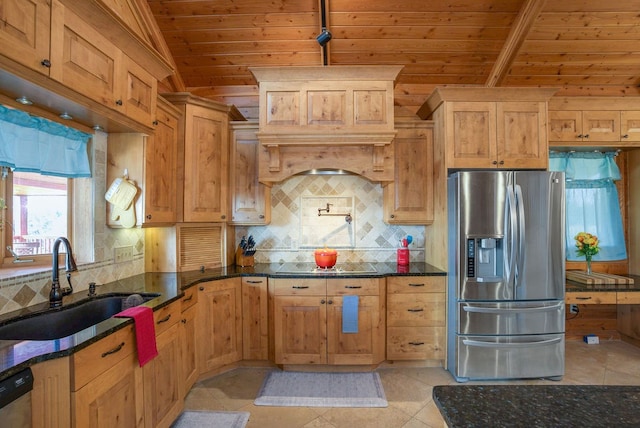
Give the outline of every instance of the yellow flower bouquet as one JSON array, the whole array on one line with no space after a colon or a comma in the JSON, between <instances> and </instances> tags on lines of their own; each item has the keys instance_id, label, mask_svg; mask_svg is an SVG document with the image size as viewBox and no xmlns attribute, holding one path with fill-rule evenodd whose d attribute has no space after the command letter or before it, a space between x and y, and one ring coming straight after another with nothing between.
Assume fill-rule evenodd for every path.
<instances>
[{"instance_id":1,"label":"yellow flower bouquet","mask_svg":"<svg viewBox=\"0 0 640 428\"><path fill-rule=\"evenodd\" d=\"M599 241L597 236L586 232L579 232L574 238L576 242L577 254L581 256L585 256L587 264L587 273L591 275L591 261L593 256L599 252Z\"/></svg>"}]
</instances>

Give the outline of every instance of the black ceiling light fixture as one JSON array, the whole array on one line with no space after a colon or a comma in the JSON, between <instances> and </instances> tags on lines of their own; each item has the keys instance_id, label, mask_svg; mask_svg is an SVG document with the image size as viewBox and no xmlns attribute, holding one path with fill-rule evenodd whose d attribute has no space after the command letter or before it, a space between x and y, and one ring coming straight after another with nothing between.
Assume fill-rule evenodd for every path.
<instances>
[{"instance_id":1,"label":"black ceiling light fixture","mask_svg":"<svg viewBox=\"0 0 640 428\"><path fill-rule=\"evenodd\" d=\"M316 39L322 48L323 58L323 65L328 65L328 55L326 46L332 38L332 33L327 29L326 14L327 16L326 3L327 0L320 0L321 24L321 33L316 36Z\"/></svg>"}]
</instances>

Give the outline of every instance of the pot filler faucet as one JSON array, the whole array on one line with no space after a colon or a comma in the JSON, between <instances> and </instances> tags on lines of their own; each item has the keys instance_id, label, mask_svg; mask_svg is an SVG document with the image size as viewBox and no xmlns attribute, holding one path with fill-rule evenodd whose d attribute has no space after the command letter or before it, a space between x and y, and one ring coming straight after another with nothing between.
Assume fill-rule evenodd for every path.
<instances>
[{"instance_id":1,"label":"pot filler faucet","mask_svg":"<svg viewBox=\"0 0 640 428\"><path fill-rule=\"evenodd\" d=\"M71 245L67 239L63 237L58 237L53 244L52 257L52 286L49 299L50 301L50 308L54 308L62 306L62 298L72 293L73 289L71 283L71 272L78 270L72 253ZM59 282L59 264L58 259L59 251L59 247L62 242L66 250L65 266L67 281L70 287L63 289L61 288Z\"/></svg>"}]
</instances>

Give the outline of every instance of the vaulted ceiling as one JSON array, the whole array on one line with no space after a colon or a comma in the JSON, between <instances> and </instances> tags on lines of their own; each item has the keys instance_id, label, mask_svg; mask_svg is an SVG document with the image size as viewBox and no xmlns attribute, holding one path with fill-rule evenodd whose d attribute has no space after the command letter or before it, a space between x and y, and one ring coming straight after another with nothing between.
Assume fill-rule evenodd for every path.
<instances>
[{"instance_id":1,"label":"vaulted ceiling","mask_svg":"<svg viewBox=\"0 0 640 428\"><path fill-rule=\"evenodd\" d=\"M535 86L560 88L556 96L640 96L640 0L248 0L147 0L180 76L164 83L164 90L187 90L195 94L234 104L248 117L257 117L258 88L249 68L254 66L359 65L402 65L395 91L396 107L414 113L437 85L508 86ZM326 57L316 38L321 30L323 4L325 10L324 21L333 38L326 46Z\"/></svg>"}]
</instances>

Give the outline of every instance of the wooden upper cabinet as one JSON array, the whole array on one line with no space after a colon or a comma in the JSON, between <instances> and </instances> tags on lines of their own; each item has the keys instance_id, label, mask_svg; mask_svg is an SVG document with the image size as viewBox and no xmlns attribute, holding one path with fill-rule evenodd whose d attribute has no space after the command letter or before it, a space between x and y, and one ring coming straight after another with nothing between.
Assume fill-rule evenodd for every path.
<instances>
[{"instance_id":1,"label":"wooden upper cabinet","mask_svg":"<svg viewBox=\"0 0 640 428\"><path fill-rule=\"evenodd\" d=\"M157 111L157 122L155 132L148 136L138 133L109 133L108 138L107 163L107 186L115 179L123 176L126 169L129 179L135 182L139 192L135 200L136 226L152 226L174 224L177 220L177 201L178 139L179 109L160 98L158 103L160 107ZM119 227L121 223L111 218L111 205L107 203L107 224L112 227Z\"/></svg>"},{"instance_id":2,"label":"wooden upper cabinet","mask_svg":"<svg viewBox=\"0 0 640 428\"><path fill-rule=\"evenodd\" d=\"M179 215L184 222L228 222L229 215L229 121L245 119L234 107L186 93L164 94L164 96L181 110L182 118L180 122L179 147L184 159L183 172L183 198Z\"/></svg>"},{"instance_id":3,"label":"wooden upper cabinet","mask_svg":"<svg viewBox=\"0 0 640 428\"><path fill-rule=\"evenodd\" d=\"M551 146L580 147L590 146L601 147L637 147L640 142L640 111L634 97L561 97L552 99L549 103L549 141Z\"/></svg>"},{"instance_id":4,"label":"wooden upper cabinet","mask_svg":"<svg viewBox=\"0 0 640 428\"><path fill-rule=\"evenodd\" d=\"M78 92L109 108L117 111L150 128L155 118L157 87L157 80L143 67L132 60L126 55L104 35L70 9L56 2L52 3L54 17L61 16L61 23L52 28L51 39L51 64L50 77Z\"/></svg>"},{"instance_id":5,"label":"wooden upper cabinet","mask_svg":"<svg viewBox=\"0 0 640 428\"><path fill-rule=\"evenodd\" d=\"M49 0L3 0L0 9L0 23L0 54L41 73L49 75L49 68L42 62L50 60L50 40L51 8Z\"/></svg>"},{"instance_id":6,"label":"wooden upper cabinet","mask_svg":"<svg viewBox=\"0 0 640 428\"><path fill-rule=\"evenodd\" d=\"M259 182L259 164L258 155L261 148L256 133L258 129L258 124L254 122L238 121L231 123L230 177L231 195L231 223L238 225L264 225L270 223L271 211L271 205L270 194L271 188Z\"/></svg>"},{"instance_id":7,"label":"wooden upper cabinet","mask_svg":"<svg viewBox=\"0 0 640 428\"><path fill-rule=\"evenodd\" d=\"M556 89L522 88L436 88L425 104L419 110L417 115L424 119L433 118L441 136L434 144L444 147L447 168L463 168L546 169L548 164L547 115L547 102Z\"/></svg>"},{"instance_id":8,"label":"wooden upper cabinet","mask_svg":"<svg viewBox=\"0 0 640 428\"><path fill-rule=\"evenodd\" d=\"M433 122L418 120L396 121L397 135L393 142L395 153L395 178L393 182L385 186L383 192L383 200L384 218L387 223L396 224L429 224L433 222L434 213L433 202Z\"/></svg>"},{"instance_id":9,"label":"wooden upper cabinet","mask_svg":"<svg viewBox=\"0 0 640 428\"><path fill-rule=\"evenodd\" d=\"M175 223L177 219L177 181L178 159L178 128L180 117L179 109L159 97L155 132L146 138L144 161L145 169L144 210L142 214L142 222L148 225L164 223Z\"/></svg>"}]
</instances>

